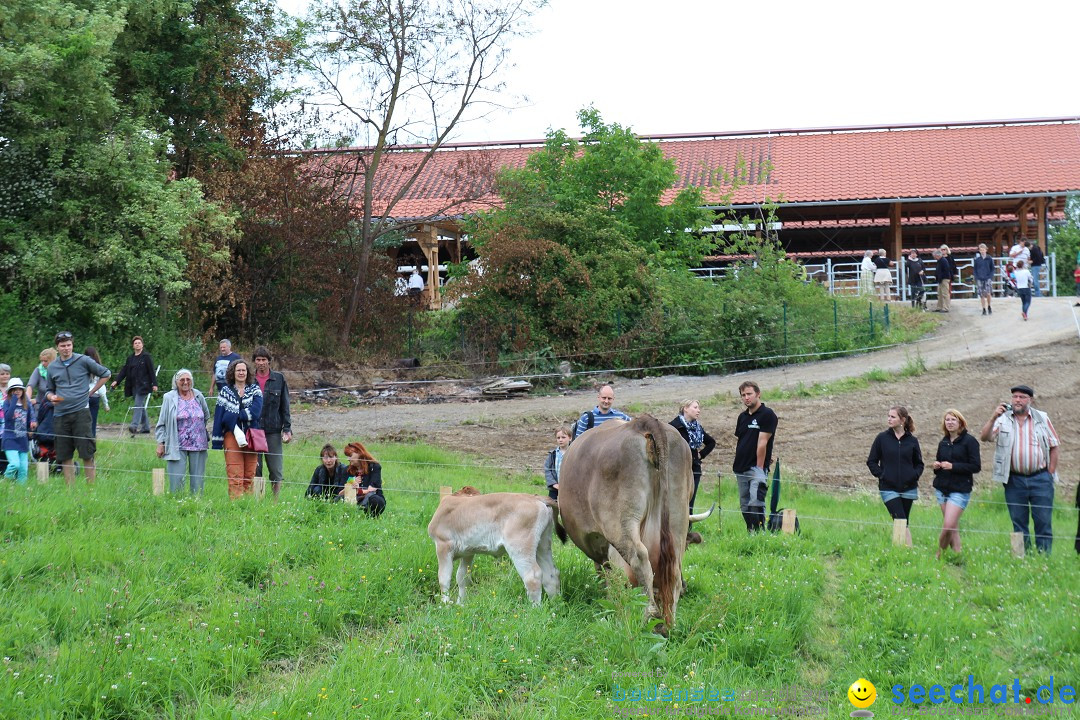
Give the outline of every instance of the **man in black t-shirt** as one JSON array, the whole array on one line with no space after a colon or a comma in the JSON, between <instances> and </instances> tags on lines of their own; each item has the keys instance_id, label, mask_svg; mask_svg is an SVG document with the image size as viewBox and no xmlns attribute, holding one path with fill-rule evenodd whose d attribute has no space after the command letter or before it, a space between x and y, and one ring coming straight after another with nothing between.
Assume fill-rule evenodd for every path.
<instances>
[{"instance_id":1,"label":"man in black t-shirt","mask_svg":"<svg viewBox=\"0 0 1080 720\"><path fill-rule=\"evenodd\" d=\"M738 417L736 430L737 444L733 464L740 496L740 507L749 532L764 527L765 516L764 512L768 473L770 467L773 442L778 420L774 412L761 403L759 386L754 381L745 381L739 387L740 397L746 409Z\"/></svg>"}]
</instances>

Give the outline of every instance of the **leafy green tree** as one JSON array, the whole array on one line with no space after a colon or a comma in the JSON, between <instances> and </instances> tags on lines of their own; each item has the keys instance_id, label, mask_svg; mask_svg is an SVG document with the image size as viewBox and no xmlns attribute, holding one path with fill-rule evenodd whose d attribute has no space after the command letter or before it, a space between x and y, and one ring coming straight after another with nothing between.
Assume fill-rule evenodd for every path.
<instances>
[{"instance_id":1,"label":"leafy green tree","mask_svg":"<svg viewBox=\"0 0 1080 720\"><path fill-rule=\"evenodd\" d=\"M1074 194L1068 198L1066 205L1066 218L1063 224L1051 228L1049 251L1056 253L1056 271L1059 294L1068 295L1075 285L1073 273L1076 267L1080 266L1080 196Z\"/></svg>"}]
</instances>

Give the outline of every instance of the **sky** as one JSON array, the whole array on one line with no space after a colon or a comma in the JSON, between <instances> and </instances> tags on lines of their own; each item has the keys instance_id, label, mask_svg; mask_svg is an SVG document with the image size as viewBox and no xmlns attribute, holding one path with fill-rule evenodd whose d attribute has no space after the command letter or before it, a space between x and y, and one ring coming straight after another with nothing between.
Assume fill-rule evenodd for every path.
<instances>
[{"instance_id":1,"label":"sky","mask_svg":"<svg viewBox=\"0 0 1080 720\"><path fill-rule=\"evenodd\" d=\"M950 0L897 2L668 0L553 0L533 18L534 34L513 44L511 59L515 66L505 75L513 108L461 126L454 140L476 142L542 138L550 127L578 134L576 111L593 104L607 122L617 122L642 135L910 123L973 121L1042 117L1080 116L1080 97L1076 92L1080 57L1073 38L1080 23L1080 1L1038 0L1010 4ZM305 0L278 0L281 7L294 14L306 5Z\"/></svg>"}]
</instances>

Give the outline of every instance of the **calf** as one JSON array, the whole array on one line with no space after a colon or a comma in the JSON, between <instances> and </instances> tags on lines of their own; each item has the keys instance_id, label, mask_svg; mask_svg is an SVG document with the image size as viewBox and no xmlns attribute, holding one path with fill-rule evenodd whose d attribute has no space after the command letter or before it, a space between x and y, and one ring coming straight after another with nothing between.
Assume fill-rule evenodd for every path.
<instances>
[{"instance_id":1,"label":"calf","mask_svg":"<svg viewBox=\"0 0 1080 720\"><path fill-rule=\"evenodd\" d=\"M452 495L443 497L428 527L428 534L435 543L439 567L438 572L443 602L449 602L449 589L454 560L460 558L457 571L458 603L463 603L468 583L468 570L475 554L499 555L507 553L524 582L530 602L540 604L542 587L551 596L559 595L559 575L552 559L552 531L553 527L562 542L566 542L566 534L557 517L557 503L547 498L523 493L494 493L485 495L468 485Z\"/></svg>"}]
</instances>

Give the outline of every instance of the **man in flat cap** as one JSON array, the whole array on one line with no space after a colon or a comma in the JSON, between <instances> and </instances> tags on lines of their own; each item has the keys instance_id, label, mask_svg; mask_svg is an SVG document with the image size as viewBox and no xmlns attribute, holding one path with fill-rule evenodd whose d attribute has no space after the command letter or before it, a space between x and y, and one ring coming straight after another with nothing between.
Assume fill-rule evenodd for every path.
<instances>
[{"instance_id":1,"label":"man in flat cap","mask_svg":"<svg viewBox=\"0 0 1080 720\"><path fill-rule=\"evenodd\" d=\"M1028 511L1034 524L1037 550L1050 554L1052 542L1052 514L1058 457L1059 438L1047 414L1030 406L1035 394L1030 386L1021 384L1011 388L1011 402L1001 402L982 429L980 438L984 442L996 439L993 469L993 479L1003 483L1006 500L1014 531L1023 533L1025 547L1030 548Z\"/></svg>"}]
</instances>

